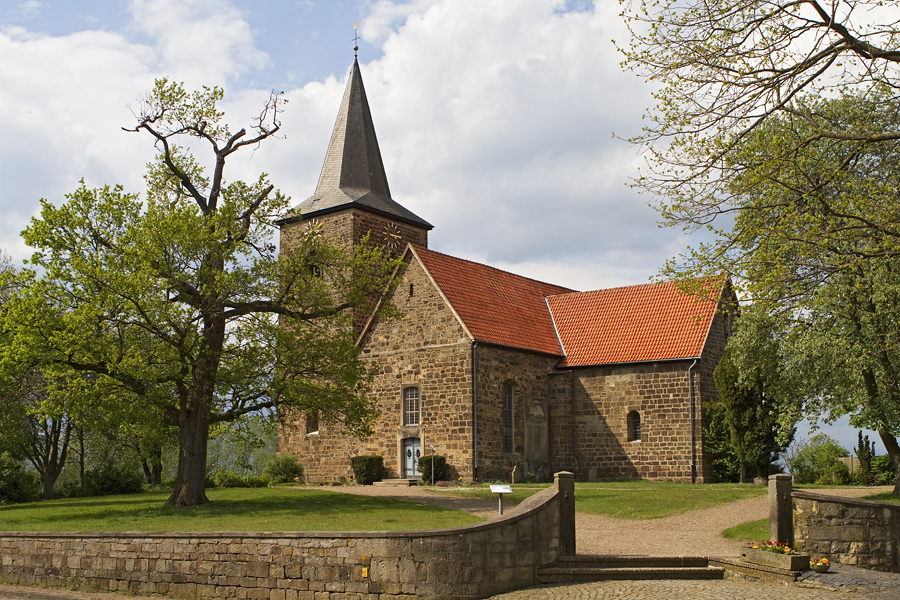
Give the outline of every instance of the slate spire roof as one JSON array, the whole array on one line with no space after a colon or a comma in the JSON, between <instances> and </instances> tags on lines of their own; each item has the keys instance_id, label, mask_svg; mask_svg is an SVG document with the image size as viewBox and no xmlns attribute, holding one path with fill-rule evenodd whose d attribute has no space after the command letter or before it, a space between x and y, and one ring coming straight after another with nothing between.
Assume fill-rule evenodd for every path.
<instances>
[{"instance_id":1,"label":"slate spire roof","mask_svg":"<svg viewBox=\"0 0 900 600\"><path fill-rule=\"evenodd\" d=\"M355 58L347 83L315 194L293 209L284 221L288 222L355 207L430 230L434 226L392 200L358 63Z\"/></svg>"}]
</instances>

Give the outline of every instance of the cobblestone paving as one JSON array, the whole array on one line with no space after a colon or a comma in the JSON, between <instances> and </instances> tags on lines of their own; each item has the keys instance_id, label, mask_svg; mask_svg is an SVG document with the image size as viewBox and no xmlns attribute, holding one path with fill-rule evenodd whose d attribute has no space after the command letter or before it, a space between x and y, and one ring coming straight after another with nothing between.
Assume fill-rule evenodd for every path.
<instances>
[{"instance_id":1,"label":"cobblestone paving","mask_svg":"<svg viewBox=\"0 0 900 600\"><path fill-rule=\"evenodd\" d=\"M833 565L828 573L820 574L808 570L795 584L784 584L736 579L704 581L682 580L635 581L607 581L577 584L557 584L541 586L494 596L489 600L616 600L620 599L637 600L767 600L771 598L782 600L900 600L900 574L885 573L843 565Z\"/></svg>"},{"instance_id":2,"label":"cobblestone paving","mask_svg":"<svg viewBox=\"0 0 900 600\"><path fill-rule=\"evenodd\" d=\"M867 598L890 600L900 600L900 574L880 572L846 565L833 564L827 573L820 574L810 570L805 572L794 585L798 587L831 591L850 591L857 592Z\"/></svg>"},{"instance_id":3,"label":"cobblestone paving","mask_svg":"<svg viewBox=\"0 0 900 600\"><path fill-rule=\"evenodd\" d=\"M557 584L532 588L495 596L490 600L613 600L617 599L640 600L766 600L770 599L787 600L861 600L869 597L857 593L805 588L769 583L734 580L703 581L681 580L659 580L655 581L607 581L578 584Z\"/></svg>"}]
</instances>

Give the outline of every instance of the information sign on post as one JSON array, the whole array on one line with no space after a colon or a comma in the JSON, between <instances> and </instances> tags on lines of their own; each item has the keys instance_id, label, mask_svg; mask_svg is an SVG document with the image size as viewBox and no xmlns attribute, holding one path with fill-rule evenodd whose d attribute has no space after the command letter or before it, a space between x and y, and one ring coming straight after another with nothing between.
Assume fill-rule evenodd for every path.
<instances>
[{"instance_id":1,"label":"information sign on post","mask_svg":"<svg viewBox=\"0 0 900 600\"><path fill-rule=\"evenodd\" d=\"M503 513L503 494L512 494L511 485L496 485L492 484L490 487L491 492L498 494L499 504L499 514L502 515Z\"/></svg>"}]
</instances>

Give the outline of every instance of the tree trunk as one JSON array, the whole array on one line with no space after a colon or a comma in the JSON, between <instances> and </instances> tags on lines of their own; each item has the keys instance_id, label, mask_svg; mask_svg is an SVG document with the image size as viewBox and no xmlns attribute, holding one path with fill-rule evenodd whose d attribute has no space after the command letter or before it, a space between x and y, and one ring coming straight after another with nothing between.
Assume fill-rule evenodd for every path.
<instances>
[{"instance_id":1,"label":"tree trunk","mask_svg":"<svg viewBox=\"0 0 900 600\"><path fill-rule=\"evenodd\" d=\"M900 496L900 446L895 436L888 431L885 427L881 427L878 432L883 442L888 454L892 460L895 466L895 479L892 494L896 496Z\"/></svg>"},{"instance_id":2,"label":"tree trunk","mask_svg":"<svg viewBox=\"0 0 900 600\"><path fill-rule=\"evenodd\" d=\"M162 449L156 446L155 448L147 452L147 456L144 456L141 460L142 467L144 472L146 481L150 485L156 486L161 485L162 466L161 461Z\"/></svg>"},{"instance_id":3,"label":"tree trunk","mask_svg":"<svg viewBox=\"0 0 900 600\"><path fill-rule=\"evenodd\" d=\"M85 469L85 454L84 431L84 427L83 425L77 428L79 447L79 488L84 489Z\"/></svg>"},{"instance_id":4,"label":"tree trunk","mask_svg":"<svg viewBox=\"0 0 900 600\"><path fill-rule=\"evenodd\" d=\"M41 484L41 498L45 500L50 500L53 496L53 488L61 472L63 465L59 465L59 467L51 470L49 469L40 474Z\"/></svg>"},{"instance_id":5,"label":"tree trunk","mask_svg":"<svg viewBox=\"0 0 900 600\"><path fill-rule=\"evenodd\" d=\"M178 506L195 506L209 502L205 492L205 484L207 460L207 448L211 407L214 406L216 381L224 345L226 324L223 301L218 295L216 275L224 272L224 261L221 255L221 248L216 248L204 259L201 269L201 277L204 300L201 310L203 317L203 331L197 354L192 367L192 381L182 405L179 416L180 439L178 468L173 492L166 504ZM221 169L224 159L220 157L212 186L215 190L221 182ZM211 232L215 229L215 220L211 219L208 224ZM211 211L215 211L215 203L210 200Z\"/></svg>"},{"instance_id":6,"label":"tree trunk","mask_svg":"<svg viewBox=\"0 0 900 600\"><path fill-rule=\"evenodd\" d=\"M209 501L205 493L205 486L209 416L205 403L192 401L191 408L187 410L181 420L180 427L179 459L174 489L166 503L177 506L195 506L203 504Z\"/></svg>"}]
</instances>

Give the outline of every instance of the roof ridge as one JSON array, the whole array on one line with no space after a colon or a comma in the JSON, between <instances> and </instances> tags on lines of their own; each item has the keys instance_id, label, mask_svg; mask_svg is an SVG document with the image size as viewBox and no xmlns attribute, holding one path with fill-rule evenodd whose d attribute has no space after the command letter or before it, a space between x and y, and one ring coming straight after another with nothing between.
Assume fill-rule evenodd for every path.
<instances>
[{"instance_id":1,"label":"roof ridge","mask_svg":"<svg viewBox=\"0 0 900 600\"><path fill-rule=\"evenodd\" d=\"M639 284L630 284L604 288L600 288L578 292L572 292L563 294L559 294L551 297L558 297L579 294L588 294L602 292L606 292L651 286L667 284L674 284L674 280L666 280L668 281L650 282Z\"/></svg>"},{"instance_id":2,"label":"roof ridge","mask_svg":"<svg viewBox=\"0 0 900 600\"><path fill-rule=\"evenodd\" d=\"M551 294L546 297L551 297L571 294L584 293L558 284L551 283L522 275L509 271L495 267L476 261L457 257L444 253L412 244L409 244L414 247L416 251L424 251L428 253L439 255L457 261L464 262L482 267L521 279L529 281L546 286L567 290L567 292L560 294Z\"/></svg>"}]
</instances>

